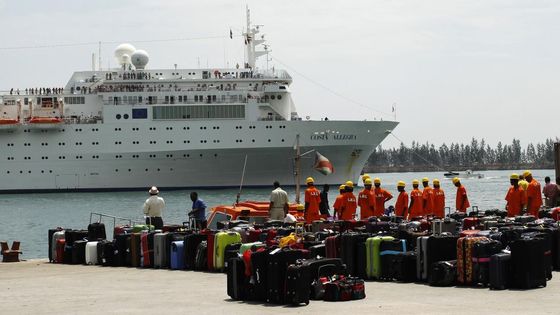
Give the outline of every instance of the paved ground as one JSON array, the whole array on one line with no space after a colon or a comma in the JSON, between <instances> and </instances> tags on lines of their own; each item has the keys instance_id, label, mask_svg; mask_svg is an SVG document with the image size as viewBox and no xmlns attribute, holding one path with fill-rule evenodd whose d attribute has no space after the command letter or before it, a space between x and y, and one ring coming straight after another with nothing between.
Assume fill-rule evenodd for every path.
<instances>
[{"instance_id":1,"label":"paved ground","mask_svg":"<svg viewBox=\"0 0 560 315\"><path fill-rule=\"evenodd\" d=\"M195 314L337 314L341 313L368 314L379 312L386 314L502 314L520 313L541 314L558 314L558 302L560 298L560 273L556 273L546 288L526 291L492 291L481 288L435 288L419 284L410 284L366 282L366 300L332 303L312 300L309 306L291 307L231 301L226 293L226 275L186 271L179 271L91 266L50 264L43 260L32 260L19 263L0 263L0 294L2 303L0 314L90 314L111 313L125 314L166 313Z\"/></svg>"}]
</instances>

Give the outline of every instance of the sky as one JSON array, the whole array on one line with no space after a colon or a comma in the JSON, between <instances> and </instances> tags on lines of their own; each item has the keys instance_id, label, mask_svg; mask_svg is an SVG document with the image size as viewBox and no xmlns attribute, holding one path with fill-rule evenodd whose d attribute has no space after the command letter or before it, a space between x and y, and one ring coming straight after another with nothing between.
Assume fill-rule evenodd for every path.
<instances>
[{"instance_id":1,"label":"sky","mask_svg":"<svg viewBox=\"0 0 560 315\"><path fill-rule=\"evenodd\" d=\"M401 123L393 133L407 145L413 141L434 143L469 142L472 137L483 138L492 146L499 141L510 143L513 138L521 139L522 145L560 136L560 91L558 87L560 70L560 1L543 0L309 0L289 1L253 0L249 1L121 0L72 1L68 0L0 0L0 89L63 86L74 71L91 69L92 54L98 51L98 42L102 42L101 68L117 65L112 54L118 43L128 42L150 53L148 68L185 68L234 66L243 63L243 41L240 36L245 26L245 5L250 7L253 24L260 24L271 50L268 66L287 70L293 78L292 95L301 117L353 120L395 119L392 109L396 107L396 120ZM401 142L391 136L383 143L384 147L396 146ZM258 65L266 69L266 62L263 56ZM235 38L228 39L230 28ZM47 45L56 47L26 48Z\"/></svg>"}]
</instances>

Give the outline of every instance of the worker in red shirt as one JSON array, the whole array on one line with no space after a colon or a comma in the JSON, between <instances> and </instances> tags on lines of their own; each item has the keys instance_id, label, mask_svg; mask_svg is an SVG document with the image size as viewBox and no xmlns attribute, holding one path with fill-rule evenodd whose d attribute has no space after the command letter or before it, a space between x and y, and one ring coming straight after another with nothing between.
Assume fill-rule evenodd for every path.
<instances>
[{"instance_id":1,"label":"worker in red shirt","mask_svg":"<svg viewBox=\"0 0 560 315\"><path fill-rule=\"evenodd\" d=\"M410 202L408 219L410 219L423 216L423 202L422 191L418 190L419 182L417 179L414 179L412 183L413 188L410 194Z\"/></svg>"},{"instance_id":2,"label":"worker in red shirt","mask_svg":"<svg viewBox=\"0 0 560 315\"><path fill-rule=\"evenodd\" d=\"M466 212L467 208L469 208L470 204L467 196L467 192L465 188L461 183L459 178L455 177L452 181L455 186L457 187L456 202L456 210L460 212Z\"/></svg>"},{"instance_id":3,"label":"worker in red shirt","mask_svg":"<svg viewBox=\"0 0 560 315\"><path fill-rule=\"evenodd\" d=\"M319 208L320 200L320 192L314 185L314 180L311 176L306 179L307 188L305 192L305 209L304 216L307 223L311 223L315 220L319 220L320 218Z\"/></svg>"},{"instance_id":4,"label":"worker in red shirt","mask_svg":"<svg viewBox=\"0 0 560 315\"><path fill-rule=\"evenodd\" d=\"M528 214L533 216L538 217L539 210L543 203L541 191L541 185L537 180L532 177L532 173L528 170L523 173L525 180L528 182L528 186L526 190L527 200L527 208Z\"/></svg>"},{"instance_id":5,"label":"worker in red shirt","mask_svg":"<svg viewBox=\"0 0 560 315\"><path fill-rule=\"evenodd\" d=\"M406 218L408 214L408 210L409 196L407 192L405 190L405 182L400 180L397 184L397 189L399 193L397 200L395 204L395 214L396 216L400 216Z\"/></svg>"},{"instance_id":6,"label":"worker in red shirt","mask_svg":"<svg viewBox=\"0 0 560 315\"><path fill-rule=\"evenodd\" d=\"M512 186L509 189L507 193L505 198L506 202L506 208L508 217L514 217L522 214L522 211L526 203L526 194L522 187L519 184L519 174L513 173L510 177L510 182Z\"/></svg>"},{"instance_id":7,"label":"worker in red shirt","mask_svg":"<svg viewBox=\"0 0 560 315\"><path fill-rule=\"evenodd\" d=\"M422 184L424 188L422 192L423 204L423 214L424 216L433 214L434 207L433 202L433 190L429 185L429 179L425 176L422 180Z\"/></svg>"},{"instance_id":8,"label":"worker in red shirt","mask_svg":"<svg viewBox=\"0 0 560 315\"><path fill-rule=\"evenodd\" d=\"M339 195L337 196L333 205L333 208L335 213L335 217L340 219L341 215L342 203L342 201L344 197L345 189L345 185L340 185L339 188Z\"/></svg>"},{"instance_id":9,"label":"worker in red shirt","mask_svg":"<svg viewBox=\"0 0 560 315\"><path fill-rule=\"evenodd\" d=\"M345 192L343 195L342 202L340 220L353 220L356 212L357 206L357 202L356 197L353 193L353 182L348 180L345 184Z\"/></svg>"},{"instance_id":10,"label":"worker in red shirt","mask_svg":"<svg viewBox=\"0 0 560 315\"><path fill-rule=\"evenodd\" d=\"M367 219L372 216L374 216L375 204L375 199L374 194L372 190L372 183L371 179L367 178L364 182L365 187L358 195L358 204L360 208L360 219L362 220Z\"/></svg>"},{"instance_id":11,"label":"worker in red shirt","mask_svg":"<svg viewBox=\"0 0 560 315\"><path fill-rule=\"evenodd\" d=\"M440 182L438 179L434 179L433 182L433 213L436 217L441 218L445 217L445 195L444 191L440 187Z\"/></svg>"},{"instance_id":12,"label":"worker in red shirt","mask_svg":"<svg viewBox=\"0 0 560 315\"><path fill-rule=\"evenodd\" d=\"M381 182L380 178L375 178L373 182L375 187L374 190L373 190L376 202L375 205L375 209L374 216L375 216L379 217L384 215L385 211L385 203L393 198L392 194L390 193L386 190L382 188L381 187Z\"/></svg>"}]
</instances>

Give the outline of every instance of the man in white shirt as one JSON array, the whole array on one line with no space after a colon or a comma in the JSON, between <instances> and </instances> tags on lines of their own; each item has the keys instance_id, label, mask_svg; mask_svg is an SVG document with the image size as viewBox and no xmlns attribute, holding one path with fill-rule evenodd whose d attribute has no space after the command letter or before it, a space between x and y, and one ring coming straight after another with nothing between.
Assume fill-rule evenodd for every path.
<instances>
[{"instance_id":1,"label":"man in white shirt","mask_svg":"<svg viewBox=\"0 0 560 315\"><path fill-rule=\"evenodd\" d=\"M159 192L156 186L153 186L149 191L150 197L145 201L143 211L146 218L146 224L154 225L155 229L161 230L163 227L162 212L165 206L164 199L158 196Z\"/></svg>"},{"instance_id":2,"label":"man in white shirt","mask_svg":"<svg viewBox=\"0 0 560 315\"><path fill-rule=\"evenodd\" d=\"M288 198L287 194L284 190L280 188L280 185L278 181L274 181L273 185L275 189L271 192L270 201L270 205L269 210L270 220L281 220L283 221L287 213L289 208L288 203Z\"/></svg>"}]
</instances>

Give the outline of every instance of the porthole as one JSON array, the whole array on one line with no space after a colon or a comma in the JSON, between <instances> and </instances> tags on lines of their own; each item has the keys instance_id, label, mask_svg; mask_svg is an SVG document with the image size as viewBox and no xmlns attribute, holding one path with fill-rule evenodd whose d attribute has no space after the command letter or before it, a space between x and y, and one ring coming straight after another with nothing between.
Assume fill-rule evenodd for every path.
<instances>
[{"instance_id":1,"label":"porthole","mask_svg":"<svg viewBox=\"0 0 560 315\"><path fill-rule=\"evenodd\" d=\"M121 119L121 114L116 114L116 119L119 120Z\"/></svg>"},{"instance_id":2,"label":"porthole","mask_svg":"<svg viewBox=\"0 0 560 315\"><path fill-rule=\"evenodd\" d=\"M128 114L124 114L123 117L124 119L128 119L129 117L129 115Z\"/></svg>"},{"instance_id":3,"label":"porthole","mask_svg":"<svg viewBox=\"0 0 560 315\"><path fill-rule=\"evenodd\" d=\"M276 98L275 95L271 95L270 98L273 100Z\"/></svg>"},{"instance_id":4,"label":"porthole","mask_svg":"<svg viewBox=\"0 0 560 315\"><path fill-rule=\"evenodd\" d=\"M282 98L281 94L280 96L279 94L277 97L278 100L281 100Z\"/></svg>"}]
</instances>

